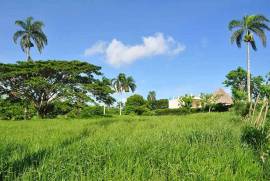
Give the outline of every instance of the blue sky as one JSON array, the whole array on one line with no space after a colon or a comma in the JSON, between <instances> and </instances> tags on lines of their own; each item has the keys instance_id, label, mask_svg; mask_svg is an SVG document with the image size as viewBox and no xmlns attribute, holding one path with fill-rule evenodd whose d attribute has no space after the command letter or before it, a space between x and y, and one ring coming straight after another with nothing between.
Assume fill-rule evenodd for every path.
<instances>
[{"instance_id":1,"label":"blue sky","mask_svg":"<svg viewBox=\"0 0 270 181\"><path fill-rule=\"evenodd\" d=\"M270 19L270 5L269 0L225 0L221 1L213 0L170 0L166 1L152 0L136 0L130 1L116 0L25 0L1 0L0 13L0 62L12 63L26 58L19 46L14 44L12 40L13 33L18 29L14 24L15 20L32 16L38 20L42 20L46 25L44 30L48 37L48 45L40 55L36 50L32 50L32 59L59 59L69 60L78 59L102 66L102 72L109 78L115 77L119 72L123 72L134 77L138 86L136 93L146 96L148 91L155 90L159 98L167 98L188 93L197 94L201 92L211 92L222 86L226 73L238 66L245 66L245 48L239 49L229 41L230 33L227 28L229 20L238 19L247 14L263 14ZM258 51L251 55L252 74L263 75L270 71L270 46L263 48L258 41ZM100 50L86 54L85 51L101 44ZM142 42L144 36L150 43Z\"/></svg>"}]
</instances>

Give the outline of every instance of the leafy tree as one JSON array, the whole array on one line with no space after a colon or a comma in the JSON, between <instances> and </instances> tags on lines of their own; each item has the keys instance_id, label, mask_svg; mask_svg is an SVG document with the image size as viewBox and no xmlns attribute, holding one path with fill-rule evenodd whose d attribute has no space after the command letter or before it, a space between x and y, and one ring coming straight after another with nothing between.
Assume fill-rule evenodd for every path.
<instances>
[{"instance_id":1,"label":"leafy tree","mask_svg":"<svg viewBox=\"0 0 270 181\"><path fill-rule=\"evenodd\" d=\"M156 101L156 92L154 91L149 91L147 98L148 101L151 102Z\"/></svg>"},{"instance_id":2,"label":"leafy tree","mask_svg":"<svg viewBox=\"0 0 270 181\"><path fill-rule=\"evenodd\" d=\"M30 50L34 45L35 44L39 52L41 53L45 45L47 45L47 38L42 29L44 25L43 22L39 21L33 21L33 19L32 17L28 17L25 21L19 20L15 21L15 24L22 28L22 30L18 30L13 36L13 39L16 44L19 37L20 39L20 45L22 50L26 53L28 62L29 61L31 61Z\"/></svg>"},{"instance_id":3,"label":"leafy tree","mask_svg":"<svg viewBox=\"0 0 270 181\"><path fill-rule=\"evenodd\" d=\"M112 79L112 85L114 88L116 92L120 93L121 100L119 106L119 114L122 115L122 94L125 92L130 92L130 91L134 92L136 88L136 85L134 79L130 76L127 77L124 73L120 73L117 77L118 78Z\"/></svg>"},{"instance_id":4,"label":"leafy tree","mask_svg":"<svg viewBox=\"0 0 270 181\"><path fill-rule=\"evenodd\" d=\"M248 100L246 92L247 82L247 74L245 70L243 68L239 67L235 70L233 70L229 72L226 76L226 80L223 82L226 87L231 87L233 98L236 101L243 101ZM261 88L262 85L264 81L263 77L259 76L251 76L251 95L254 99L260 94Z\"/></svg>"},{"instance_id":5,"label":"leafy tree","mask_svg":"<svg viewBox=\"0 0 270 181\"><path fill-rule=\"evenodd\" d=\"M215 104L216 106L216 101L217 101L219 97L217 95L205 93L201 93L200 99L201 97L202 106L204 109L208 108L208 112L212 112L211 111L214 106Z\"/></svg>"},{"instance_id":6,"label":"leafy tree","mask_svg":"<svg viewBox=\"0 0 270 181\"><path fill-rule=\"evenodd\" d=\"M10 98L17 98L29 103L33 104L39 116L43 118L50 112L51 105L56 101L69 101L71 104L76 105L84 103L88 101L100 101L110 103L114 102L110 95L113 91L108 83L104 83L104 80L97 79L96 76L101 76L100 67L85 62L75 61L60 61L48 60L50 61L23 62L19 62L16 64L0 64L0 95L4 95Z\"/></svg>"},{"instance_id":7,"label":"leafy tree","mask_svg":"<svg viewBox=\"0 0 270 181\"><path fill-rule=\"evenodd\" d=\"M266 46L266 36L264 31L266 30L270 30L270 29L267 24L269 21L265 16L261 15L248 15L250 16L245 16L240 20L232 20L229 24L229 30L231 31L236 29L237 30L232 33L231 39L231 43L236 43L239 48L240 48L243 40L246 43L247 47L247 86L248 100L250 103L251 99L251 85L250 64L250 44L254 51L258 50L257 49L256 42L255 44L254 34L258 36L261 40L264 47Z\"/></svg>"},{"instance_id":8,"label":"leafy tree","mask_svg":"<svg viewBox=\"0 0 270 181\"><path fill-rule=\"evenodd\" d=\"M154 104L155 109L167 109L169 105L169 103L168 99L158 99L160 100L156 100Z\"/></svg>"},{"instance_id":9,"label":"leafy tree","mask_svg":"<svg viewBox=\"0 0 270 181\"><path fill-rule=\"evenodd\" d=\"M126 105L126 113L128 114L132 112L136 113L136 114L140 115L144 112L147 111L146 105L146 101L144 100L143 96L136 94L134 95L133 95L127 98Z\"/></svg>"},{"instance_id":10,"label":"leafy tree","mask_svg":"<svg viewBox=\"0 0 270 181\"><path fill-rule=\"evenodd\" d=\"M156 101L156 95L155 91L149 91L148 95L147 96L147 101L148 107L152 110L156 109L156 103L157 99Z\"/></svg>"},{"instance_id":11,"label":"leafy tree","mask_svg":"<svg viewBox=\"0 0 270 181\"><path fill-rule=\"evenodd\" d=\"M191 108L192 106L192 102L194 97L190 95L184 95L186 96L182 96L179 100L179 104L184 107L187 108Z\"/></svg>"}]
</instances>

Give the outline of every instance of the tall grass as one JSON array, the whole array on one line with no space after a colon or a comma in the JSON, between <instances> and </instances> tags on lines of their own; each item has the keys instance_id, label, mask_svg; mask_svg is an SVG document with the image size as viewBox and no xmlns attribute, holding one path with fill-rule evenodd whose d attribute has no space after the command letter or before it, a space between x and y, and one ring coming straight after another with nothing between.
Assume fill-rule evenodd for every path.
<instances>
[{"instance_id":1,"label":"tall grass","mask_svg":"<svg viewBox=\"0 0 270 181\"><path fill-rule=\"evenodd\" d=\"M137 117L126 116L109 118L82 120L43 120L15 122L0 121L0 156L0 180L12 180L16 179L29 180L263 180L262 175L263 170L250 149L241 145L240 136L241 123L232 122L232 115L228 113L204 113L183 116Z\"/></svg>"}]
</instances>

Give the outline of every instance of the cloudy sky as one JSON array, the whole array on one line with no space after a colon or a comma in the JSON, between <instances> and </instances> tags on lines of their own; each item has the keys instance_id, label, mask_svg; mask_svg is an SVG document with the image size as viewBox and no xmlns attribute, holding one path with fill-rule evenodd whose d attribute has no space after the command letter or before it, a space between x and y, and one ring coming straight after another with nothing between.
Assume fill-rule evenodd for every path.
<instances>
[{"instance_id":1,"label":"cloudy sky","mask_svg":"<svg viewBox=\"0 0 270 181\"><path fill-rule=\"evenodd\" d=\"M223 86L222 83L227 72L239 66L245 66L245 48L238 49L235 45L231 45L229 39L228 22L233 19L238 19L247 14L255 14L260 13L270 18L270 5L269 0L227 0L220 1L214 0L171 0L167 1L151 0L135 0L131 1L125 0L34 0L1 0L0 11L0 62L12 63L26 58L19 46L14 44L12 40L13 33L18 29L14 24L15 20L31 16L44 22L46 26L44 30L48 37L48 45L40 55L36 50L31 51L33 59L59 59L69 60L78 59L102 66L102 70L106 77L112 78L121 72L132 75L136 81L138 87L136 93L146 96L148 91L155 90L159 98L168 98L186 93L198 94L202 92L211 92L218 88ZM258 41L258 52L252 52L252 74L263 75L270 71L270 46L264 49Z\"/></svg>"}]
</instances>

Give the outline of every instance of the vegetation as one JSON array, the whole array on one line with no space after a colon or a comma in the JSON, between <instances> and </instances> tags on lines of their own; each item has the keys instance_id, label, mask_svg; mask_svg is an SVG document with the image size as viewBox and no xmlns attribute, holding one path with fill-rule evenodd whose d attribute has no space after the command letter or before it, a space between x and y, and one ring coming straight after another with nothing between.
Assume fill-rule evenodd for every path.
<instances>
[{"instance_id":1,"label":"vegetation","mask_svg":"<svg viewBox=\"0 0 270 181\"><path fill-rule=\"evenodd\" d=\"M192 106L192 104L194 96L189 95L185 94L187 95L180 97L179 102L180 105L186 108L190 109Z\"/></svg>"},{"instance_id":2,"label":"vegetation","mask_svg":"<svg viewBox=\"0 0 270 181\"><path fill-rule=\"evenodd\" d=\"M112 80L112 84L116 92L120 93L121 101L119 101L119 114L122 115L122 94L125 92L130 92L130 89L133 93L135 91L136 87L136 85L134 80L131 76L125 77L127 76L123 73L120 73L116 78Z\"/></svg>"},{"instance_id":3,"label":"vegetation","mask_svg":"<svg viewBox=\"0 0 270 181\"><path fill-rule=\"evenodd\" d=\"M235 42L240 49L243 40L246 43L247 47L247 94L248 102L251 102L251 85L250 64L250 44L254 51L258 50L257 49L256 42L255 44L254 34L258 36L261 39L263 46L266 46L266 37L265 30L270 30L270 28L267 24L269 21L265 16L261 15L248 15L250 16L245 16L240 20L232 20L229 24L229 30L231 31L236 29L237 30L232 33L231 40L232 44L233 43Z\"/></svg>"},{"instance_id":4,"label":"vegetation","mask_svg":"<svg viewBox=\"0 0 270 181\"><path fill-rule=\"evenodd\" d=\"M114 100L110 95L113 91L110 86L110 82L107 78L98 79L93 77L102 75L100 71L101 68L85 62L73 61L56 61L53 60L49 61L23 62L19 62L16 64L0 64L0 95L4 96L7 101L22 103L25 107L25 113L27 114L29 106L33 106L35 109L37 114L43 118L45 118L52 110L53 104L57 101L63 102L68 101L78 112L86 103L99 101L104 102L107 104L112 104Z\"/></svg>"},{"instance_id":5,"label":"vegetation","mask_svg":"<svg viewBox=\"0 0 270 181\"><path fill-rule=\"evenodd\" d=\"M45 122L37 120L33 121L10 122L0 121L1 140L0 151L1 155L0 168L0 179L11 180L53 180L164 180L221 180L225 179L232 180L267 180L264 169L256 160L251 148L243 147L240 141L240 137L242 124L231 121L234 117L229 113L213 113L209 114L194 114L185 116L137 117L125 116L110 118L83 120L57 120Z\"/></svg>"},{"instance_id":6,"label":"vegetation","mask_svg":"<svg viewBox=\"0 0 270 181\"><path fill-rule=\"evenodd\" d=\"M18 20L14 23L23 29L18 31L14 33L13 39L16 44L19 37L20 39L20 45L23 51L24 52L25 52L27 56L27 60L30 61L32 60L30 54L30 49L35 46L33 45L35 44L39 52L41 53L45 45L47 45L47 38L42 29L44 25L42 21L33 21L33 19L32 17L28 17L25 21L19 20Z\"/></svg>"},{"instance_id":7,"label":"vegetation","mask_svg":"<svg viewBox=\"0 0 270 181\"><path fill-rule=\"evenodd\" d=\"M247 74L245 70L243 68L239 67L235 70L233 70L229 72L226 76L226 80L224 81L224 85L227 87L231 87L233 98L235 102L244 101L248 101L247 95L246 93L247 81L246 83L247 78ZM268 91L266 91L268 86L267 85L267 80L266 80L261 76L251 76L251 96L254 101L259 95L263 95Z\"/></svg>"}]
</instances>

